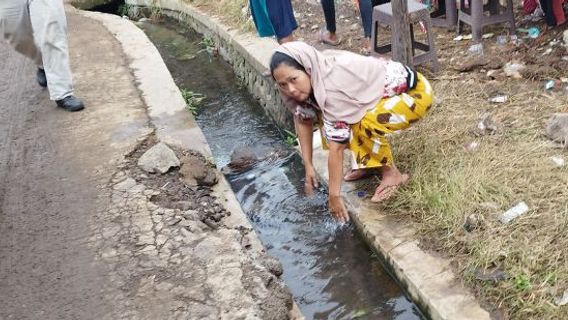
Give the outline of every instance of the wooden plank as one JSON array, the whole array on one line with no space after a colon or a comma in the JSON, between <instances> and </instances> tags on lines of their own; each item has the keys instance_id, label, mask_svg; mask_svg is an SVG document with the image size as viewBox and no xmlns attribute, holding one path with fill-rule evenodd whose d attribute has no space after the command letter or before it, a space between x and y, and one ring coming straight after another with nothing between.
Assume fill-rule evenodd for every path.
<instances>
[{"instance_id":1,"label":"wooden plank","mask_svg":"<svg viewBox=\"0 0 568 320\"><path fill-rule=\"evenodd\" d=\"M411 44L410 25L408 13L408 0L391 0L393 19L393 31L398 30L400 31L393 36L393 60L401 62L412 67L412 55Z\"/></svg>"}]
</instances>

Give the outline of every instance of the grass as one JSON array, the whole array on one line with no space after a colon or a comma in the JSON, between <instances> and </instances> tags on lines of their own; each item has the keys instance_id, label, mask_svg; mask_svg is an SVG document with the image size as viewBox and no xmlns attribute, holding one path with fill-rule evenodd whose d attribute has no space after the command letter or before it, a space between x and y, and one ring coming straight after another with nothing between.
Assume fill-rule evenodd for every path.
<instances>
[{"instance_id":1,"label":"grass","mask_svg":"<svg viewBox=\"0 0 568 320\"><path fill-rule=\"evenodd\" d=\"M298 145L298 142L296 134L288 130L284 129L283 129L286 135L286 137L285 142L288 146L293 147Z\"/></svg>"},{"instance_id":2,"label":"grass","mask_svg":"<svg viewBox=\"0 0 568 320\"><path fill-rule=\"evenodd\" d=\"M449 257L469 285L478 289L483 299L498 307L512 319L561 319L567 310L554 305L554 298L568 288L568 172L566 168L556 168L549 158L563 152L543 137L544 124L553 112L562 112L565 101L561 99L543 101L540 95L540 84L527 81L510 81L499 83L468 82L440 80L433 82L439 102L428 116L414 128L392 140L399 167L412 174L413 179L385 209L403 219L412 217L420 231L425 247L438 251ZM470 132L484 112L490 112L501 128L496 135L477 137ZM531 211L507 225L501 225L496 216L520 201L526 201ZM478 269L483 270L496 267L504 271L509 275L507 280L496 282L477 280L467 273ZM496 106L487 104L487 93L495 89L496 85L510 96L512 101ZM464 222L471 213L480 217L480 225L471 232L464 230ZM479 148L472 152L466 151L463 145L473 141L479 142Z\"/></svg>"},{"instance_id":3,"label":"grass","mask_svg":"<svg viewBox=\"0 0 568 320\"><path fill-rule=\"evenodd\" d=\"M205 98L205 96L201 94L190 91L184 88L183 87L180 91L185 102L188 110L190 112L194 115L198 115L197 114L202 105L203 101Z\"/></svg>"},{"instance_id":4,"label":"grass","mask_svg":"<svg viewBox=\"0 0 568 320\"><path fill-rule=\"evenodd\" d=\"M215 1L207 0L183 0L196 6L205 8L208 11L219 17L223 22L244 32L251 32L255 30L254 24L251 17L248 9L249 1L247 0L219 0Z\"/></svg>"}]
</instances>

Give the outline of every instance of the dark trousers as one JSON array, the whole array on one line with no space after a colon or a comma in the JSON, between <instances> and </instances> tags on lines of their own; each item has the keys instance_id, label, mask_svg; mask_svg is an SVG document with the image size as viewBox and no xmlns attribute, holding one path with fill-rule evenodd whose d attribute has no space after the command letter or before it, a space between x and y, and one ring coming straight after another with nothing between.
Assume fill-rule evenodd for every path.
<instances>
[{"instance_id":1,"label":"dark trousers","mask_svg":"<svg viewBox=\"0 0 568 320\"><path fill-rule=\"evenodd\" d=\"M360 0L359 4L362 23L365 37L369 38L371 37L372 19L372 11L374 6L390 2L390 0ZM326 22L326 28L328 31L333 33L336 32L336 28L335 5L334 0L321 0L321 4L323 9Z\"/></svg>"}]
</instances>

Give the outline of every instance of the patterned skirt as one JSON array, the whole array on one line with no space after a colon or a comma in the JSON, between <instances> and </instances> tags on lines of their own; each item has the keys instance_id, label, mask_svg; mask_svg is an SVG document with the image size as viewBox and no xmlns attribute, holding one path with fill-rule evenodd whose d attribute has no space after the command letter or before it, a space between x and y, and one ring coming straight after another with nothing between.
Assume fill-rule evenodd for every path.
<instances>
[{"instance_id":1,"label":"patterned skirt","mask_svg":"<svg viewBox=\"0 0 568 320\"><path fill-rule=\"evenodd\" d=\"M348 143L348 147L352 155L352 162L353 169L372 168L391 164L393 160L391 148L386 135L408 128L413 123L423 118L432 105L433 97L432 87L428 81L422 74L418 73L418 79L416 87L405 93L388 98L385 98L378 102L375 107L367 112L362 120L358 123L351 125L351 135Z\"/></svg>"}]
</instances>

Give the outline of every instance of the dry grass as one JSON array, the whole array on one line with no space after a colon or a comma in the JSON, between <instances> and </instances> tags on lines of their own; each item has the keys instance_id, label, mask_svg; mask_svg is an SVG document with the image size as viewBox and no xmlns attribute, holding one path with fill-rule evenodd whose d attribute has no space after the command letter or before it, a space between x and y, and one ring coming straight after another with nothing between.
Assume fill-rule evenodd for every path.
<instances>
[{"instance_id":1,"label":"dry grass","mask_svg":"<svg viewBox=\"0 0 568 320\"><path fill-rule=\"evenodd\" d=\"M250 17L250 13L248 11L249 0L181 0L204 9L208 12L218 16L223 22L244 32L251 32L255 30L254 23Z\"/></svg>"},{"instance_id":2,"label":"dry grass","mask_svg":"<svg viewBox=\"0 0 568 320\"><path fill-rule=\"evenodd\" d=\"M392 139L397 165L412 175L412 180L385 208L389 213L414 222L419 230L426 248L438 251L451 260L457 271L463 278L491 308L496 308L506 319L566 319L568 307L557 307L554 302L568 287L568 167L558 168L549 160L551 156L562 155L567 158L566 153L544 137L545 122L554 112L568 112L566 95L543 94L542 83L520 80L491 81L476 71L464 75L446 69L435 77L429 76L434 87L437 102L427 117L413 128ZM251 21L241 12L248 0L186 0L222 17L226 23L242 30L254 30ZM446 64L463 53L465 47L458 48L451 40L453 34L443 34L437 41L438 51ZM471 133L480 117L489 111L500 128L496 134L478 137ZM507 225L502 225L497 219L498 215L521 201L526 201L531 211ZM476 279L473 271L493 269L505 271L509 278L501 281L484 281ZM509 101L498 105L489 104L486 100L497 92L509 95ZM464 229L466 218L473 214L479 221L476 228L469 232ZM466 151L463 145L476 141L480 146L473 152ZM531 54L526 59L539 60Z\"/></svg>"},{"instance_id":3,"label":"dry grass","mask_svg":"<svg viewBox=\"0 0 568 320\"><path fill-rule=\"evenodd\" d=\"M424 245L451 257L458 270L470 284L479 289L482 297L513 319L561 319L568 311L553 304L554 299L568 287L568 169L555 167L549 158L563 153L557 146L547 141L543 135L545 122L552 113L564 111L566 99L549 99L541 96L541 84L527 81L513 81L489 83L472 79L468 80L433 80L438 103L424 121L415 128L393 139L398 165L413 175L412 182L386 207L393 213L413 217L425 240ZM484 112L490 112L500 128L497 134L480 137L474 136L471 131ZM505 226L496 219L498 214L513 206L519 201L526 201L531 211ZM490 269L495 267L507 272L509 279L501 282L486 282L475 279L472 271ZM508 94L510 102L493 106L487 103L488 93L497 91ZM470 233L464 230L464 222L470 214L475 214L480 221L478 227ZM473 141L479 142L479 148L472 152L466 151L463 145Z\"/></svg>"}]
</instances>

